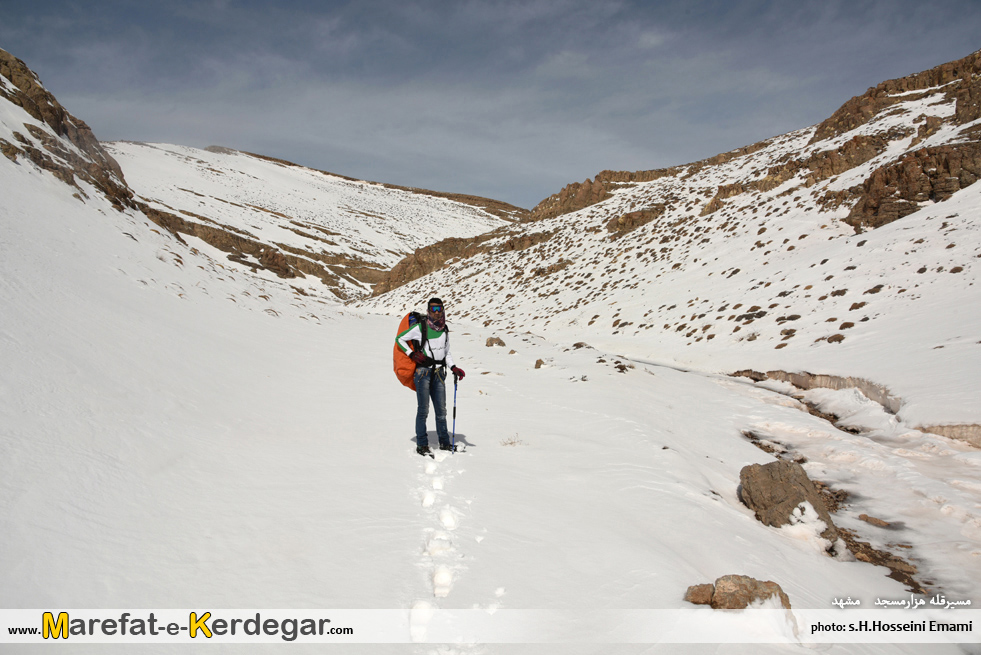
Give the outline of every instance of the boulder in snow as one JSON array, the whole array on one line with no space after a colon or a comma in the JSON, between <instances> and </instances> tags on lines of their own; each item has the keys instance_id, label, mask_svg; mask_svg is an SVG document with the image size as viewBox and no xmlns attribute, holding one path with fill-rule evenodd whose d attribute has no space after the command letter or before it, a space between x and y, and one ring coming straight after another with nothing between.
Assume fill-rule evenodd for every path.
<instances>
[{"instance_id":1,"label":"boulder in snow","mask_svg":"<svg viewBox=\"0 0 981 655\"><path fill-rule=\"evenodd\" d=\"M740 487L738 493L741 501L755 512L756 518L766 525L773 527L780 527L798 522L791 517L805 501L810 504L827 527L822 531L821 536L834 544L839 536L822 497L799 463L779 460L765 465L754 464L744 467L740 473Z\"/></svg>"},{"instance_id":2,"label":"boulder in snow","mask_svg":"<svg viewBox=\"0 0 981 655\"><path fill-rule=\"evenodd\" d=\"M689 587L685 596L685 601L697 604L706 604L711 605L713 609L745 609L756 602L764 602L772 597L776 597L784 609L791 609L789 598L779 585L772 581L760 581L748 576L738 575L726 575L717 579L714 584L702 584Z\"/></svg>"}]
</instances>

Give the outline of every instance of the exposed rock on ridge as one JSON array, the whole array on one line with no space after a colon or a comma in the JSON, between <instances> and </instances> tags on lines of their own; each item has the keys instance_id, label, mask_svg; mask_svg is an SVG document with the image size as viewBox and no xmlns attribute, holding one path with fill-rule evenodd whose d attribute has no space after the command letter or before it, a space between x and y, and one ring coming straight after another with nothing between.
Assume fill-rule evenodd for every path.
<instances>
[{"instance_id":1,"label":"exposed rock on ridge","mask_svg":"<svg viewBox=\"0 0 981 655\"><path fill-rule=\"evenodd\" d=\"M946 98L956 100L954 120L956 124L964 124L981 118L981 81L977 77L981 72L981 49L964 58L938 66L932 69L901 78L886 81L851 99L817 127L811 143L840 135L866 123L884 109L911 97L899 95L913 92L922 91L943 85L949 85L945 92Z\"/></svg>"},{"instance_id":2,"label":"exposed rock on ridge","mask_svg":"<svg viewBox=\"0 0 981 655\"><path fill-rule=\"evenodd\" d=\"M360 281L374 282L383 274L382 270L368 262L348 257L321 255L304 251L296 251L282 244L270 246L236 233L235 228L218 224L213 222L209 225L187 220L173 213L155 209L137 200L136 205L152 221L180 238L180 234L196 237L229 254L228 259L250 267L254 270L265 269L285 279L311 275L319 279L340 299L347 299L347 294L339 283L340 277L350 277ZM245 256L255 257L256 262L250 262ZM309 261L312 256L318 261Z\"/></svg>"},{"instance_id":3,"label":"exposed rock on ridge","mask_svg":"<svg viewBox=\"0 0 981 655\"><path fill-rule=\"evenodd\" d=\"M885 82L848 101L829 118L817 126L809 143L814 144L848 132L866 123L889 107L902 101L924 96L942 85L949 85L945 90L945 96L956 101L953 123L962 125L981 118L981 50L960 60L942 65L928 71ZM687 165L648 171L602 171L594 179L568 185L559 192L542 201L531 211L530 220L541 220L576 211L608 199L617 187L678 175L682 171L689 176L707 167L718 165L758 151L767 146L773 140L767 140ZM774 188L792 177L801 169L810 169L809 184L840 174L870 159L883 150L886 144L881 138L869 140L857 136L856 141L803 160L793 160L768 172L766 177L746 187L764 191ZM940 120L934 116L921 129L918 140L936 130ZM704 209L705 214L713 212L722 205L714 198ZM918 91L923 92L918 96L899 95ZM887 208L885 216L893 216L892 210ZM907 136L898 134L891 139Z\"/></svg>"},{"instance_id":4,"label":"exposed rock on ridge","mask_svg":"<svg viewBox=\"0 0 981 655\"><path fill-rule=\"evenodd\" d=\"M372 296L378 296L443 268L455 259L472 257L482 253L498 253L524 250L548 240L551 236L551 232L542 232L527 234L512 234L516 231L510 227L504 227L470 239L450 238L419 249L401 261L389 272L380 279L373 289Z\"/></svg>"},{"instance_id":5,"label":"exposed rock on ridge","mask_svg":"<svg viewBox=\"0 0 981 655\"><path fill-rule=\"evenodd\" d=\"M77 152L65 148L63 143L46 131L34 125L25 125L25 129L36 142L15 131L19 145L0 139L0 152L13 161L24 156L41 168L50 171L66 183L77 187L76 177L91 184L102 192L118 208L132 205L133 194L127 187L123 174L118 164L102 147L86 124L69 113L43 86L37 76L23 61L0 48L0 76L9 80L13 87L12 91L0 84L0 97L25 110L30 116L49 127L56 137L67 140L77 148Z\"/></svg>"},{"instance_id":6,"label":"exposed rock on ridge","mask_svg":"<svg viewBox=\"0 0 981 655\"><path fill-rule=\"evenodd\" d=\"M981 175L981 143L973 142L922 149L903 156L898 162L878 169L863 184L863 194L845 221L859 228L876 228L913 213L919 208L919 203L944 201L960 190L976 182Z\"/></svg>"}]
</instances>

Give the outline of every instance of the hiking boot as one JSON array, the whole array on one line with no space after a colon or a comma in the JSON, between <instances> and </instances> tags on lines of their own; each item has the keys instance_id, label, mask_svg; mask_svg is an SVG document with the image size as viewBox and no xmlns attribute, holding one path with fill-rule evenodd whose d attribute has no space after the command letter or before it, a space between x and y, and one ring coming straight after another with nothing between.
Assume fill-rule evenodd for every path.
<instances>
[{"instance_id":1,"label":"hiking boot","mask_svg":"<svg viewBox=\"0 0 981 655\"><path fill-rule=\"evenodd\" d=\"M429 446L418 446L416 450L417 454L424 456L432 456L432 452Z\"/></svg>"},{"instance_id":2,"label":"hiking boot","mask_svg":"<svg viewBox=\"0 0 981 655\"><path fill-rule=\"evenodd\" d=\"M440 444L439 447L440 450L444 450L454 452L457 450L455 445L447 444Z\"/></svg>"}]
</instances>

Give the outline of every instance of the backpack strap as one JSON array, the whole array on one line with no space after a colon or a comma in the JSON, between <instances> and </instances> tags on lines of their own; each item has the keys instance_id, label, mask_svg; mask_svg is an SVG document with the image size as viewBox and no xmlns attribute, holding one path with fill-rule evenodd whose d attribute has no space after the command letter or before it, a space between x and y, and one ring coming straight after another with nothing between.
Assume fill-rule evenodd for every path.
<instances>
[{"instance_id":1,"label":"backpack strap","mask_svg":"<svg viewBox=\"0 0 981 655\"><path fill-rule=\"evenodd\" d=\"M425 347L428 341L428 333L427 318L418 312L410 312L410 322L414 320L415 324L419 325L421 338L418 344L419 352L426 356ZM415 343L414 341L410 343Z\"/></svg>"},{"instance_id":2,"label":"backpack strap","mask_svg":"<svg viewBox=\"0 0 981 655\"><path fill-rule=\"evenodd\" d=\"M420 344L420 348L425 355L425 347L428 340L428 318L416 312L417 321L419 321L422 338ZM434 360L433 368L435 369L437 366L442 368L444 377L445 377L445 369L446 367L445 358L441 360ZM444 325L444 333L446 334L447 344L447 349L449 346L448 339L449 327Z\"/></svg>"},{"instance_id":3,"label":"backpack strap","mask_svg":"<svg viewBox=\"0 0 981 655\"><path fill-rule=\"evenodd\" d=\"M420 325L421 337L420 347L425 355L425 347L428 340L428 329L426 317L421 315L417 313L416 315L418 324Z\"/></svg>"}]
</instances>

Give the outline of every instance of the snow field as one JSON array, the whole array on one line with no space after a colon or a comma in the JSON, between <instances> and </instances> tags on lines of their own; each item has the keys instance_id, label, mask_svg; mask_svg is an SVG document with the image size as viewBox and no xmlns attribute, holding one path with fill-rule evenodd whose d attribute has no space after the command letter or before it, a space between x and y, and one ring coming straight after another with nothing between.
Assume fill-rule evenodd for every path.
<instances>
[{"instance_id":1,"label":"snow field","mask_svg":"<svg viewBox=\"0 0 981 655\"><path fill-rule=\"evenodd\" d=\"M761 422L815 426L818 420L755 388L642 364L618 373L617 358L588 348L565 350L533 335L502 333L454 322L454 352L469 374L459 387L457 438L468 450L431 459L415 455L412 434L415 400L390 373L394 319L321 306L314 322L288 285L266 285L266 299L244 294L240 279L131 216L74 200L68 188L24 167L14 174L31 207L4 203L0 334L3 362L0 447L1 602L7 607L211 607L415 608L414 631L425 630L425 608L535 609L678 608L686 586L736 572L780 582L797 608L826 608L834 596L900 596L905 592L878 567L824 558L812 545L760 525L735 497L740 467L772 458L740 438L740 430ZM636 652L635 645L538 645L531 647L419 647L413 652ZM145 257L149 243L185 261ZM499 334L508 348L485 348L486 337ZM364 652L407 652L406 648L378 646ZM730 652L762 652L758 646L736 646ZM903 648L871 647L867 652L894 652Z\"/></svg>"},{"instance_id":2,"label":"snow field","mask_svg":"<svg viewBox=\"0 0 981 655\"><path fill-rule=\"evenodd\" d=\"M557 340L456 318L461 306L448 301L455 355L469 374L459 388L457 438L467 451L424 459L415 454L412 432L416 398L395 381L389 361L397 320L340 307L294 282L245 272L194 239L185 246L132 212L117 213L93 191L83 203L70 188L29 164L0 159L0 226L0 602L4 607L162 607L398 608L411 610L411 636L423 640L431 609L677 609L688 586L734 572L780 583L796 609L828 609L834 597L895 598L908 595L884 568L825 557L813 524L789 531L763 527L736 498L740 468L773 459L740 436L744 430L765 431L771 441L807 456L810 475L853 492L851 505L834 519L884 549L899 544L938 590L971 598L980 576L976 533L976 490L981 487L976 453L945 439L914 433L847 396L813 398L840 411L864 433L852 436L801 410L798 403L760 386L631 361L616 347L574 349ZM596 643L481 646L477 645L360 646L354 651L439 653L790 652L799 647L740 644L721 647L608 644ZM963 652L955 647L828 646L831 653ZM862 511L894 524L884 535L856 518ZM433 286L418 298L447 294L453 287ZM489 335L504 338L506 348L485 348ZM924 366L919 376L940 376L942 371Z\"/></svg>"}]
</instances>

